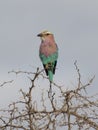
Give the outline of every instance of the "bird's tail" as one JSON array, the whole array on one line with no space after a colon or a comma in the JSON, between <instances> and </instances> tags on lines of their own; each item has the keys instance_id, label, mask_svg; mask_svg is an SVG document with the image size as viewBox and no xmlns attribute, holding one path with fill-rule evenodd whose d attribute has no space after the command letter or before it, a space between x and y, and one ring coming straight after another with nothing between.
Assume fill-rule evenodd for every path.
<instances>
[{"instance_id":1,"label":"bird's tail","mask_svg":"<svg viewBox=\"0 0 98 130\"><path fill-rule=\"evenodd\" d=\"M48 92L49 95L50 100L52 97L52 88L53 76L53 72L50 70L48 70L48 74L50 83L49 94Z\"/></svg>"},{"instance_id":2,"label":"bird's tail","mask_svg":"<svg viewBox=\"0 0 98 130\"><path fill-rule=\"evenodd\" d=\"M53 73L50 69L48 72L49 77L49 81L52 82L53 80Z\"/></svg>"}]
</instances>

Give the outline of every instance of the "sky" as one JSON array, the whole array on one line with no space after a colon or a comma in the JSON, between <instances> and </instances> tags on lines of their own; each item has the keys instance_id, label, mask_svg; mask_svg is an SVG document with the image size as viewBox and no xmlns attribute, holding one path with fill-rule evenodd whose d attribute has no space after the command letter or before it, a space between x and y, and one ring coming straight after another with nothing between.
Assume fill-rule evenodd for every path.
<instances>
[{"instance_id":1,"label":"sky","mask_svg":"<svg viewBox=\"0 0 98 130\"><path fill-rule=\"evenodd\" d=\"M97 59L98 53L98 0L50 0L48 1L44 0L38 1L40 0L0 0L0 83L1 85L4 81L8 81L13 79L16 81L10 85L6 85L0 89L0 107L5 105L10 102L17 99L20 93L19 92L20 89L29 89L25 87L29 84L28 78L20 76L18 77L13 74L8 74L9 71L14 70L23 70L35 72L36 68L38 67L42 70L42 64L39 58L39 52L40 40L37 36L38 33L44 30L49 30L54 34L55 40L59 48L59 55L56 73L54 77L54 81L59 85L63 85L65 89L70 89L76 86L77 79L77 75L74 64L75 60L76 60L81 73L82 79L84 83L88 82L90 78L91 78L95 75L94 81L91 87L94 87L88 92L93 93L98 91L97 85L98 73L98 57ZM38 89L35 94L37 94Z\"/></svg>"}]
</instances>

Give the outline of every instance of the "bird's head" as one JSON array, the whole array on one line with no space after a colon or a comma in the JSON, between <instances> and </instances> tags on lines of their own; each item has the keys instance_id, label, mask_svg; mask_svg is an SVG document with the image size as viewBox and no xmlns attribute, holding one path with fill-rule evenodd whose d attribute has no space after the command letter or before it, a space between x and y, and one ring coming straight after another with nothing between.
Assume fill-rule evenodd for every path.
<instances>
[{"instance_id":1,"label":"bird's head","mask_svg":"<svg viewBox=\"0 0 98 130\"><path fill-rule=\"evenodd\" d=\"M53 38L53 34L49 31L44 31L40 33L37 35L37 36L41 38L42 41L48 40L52 38Z\"/></svg>"}]
</instances>

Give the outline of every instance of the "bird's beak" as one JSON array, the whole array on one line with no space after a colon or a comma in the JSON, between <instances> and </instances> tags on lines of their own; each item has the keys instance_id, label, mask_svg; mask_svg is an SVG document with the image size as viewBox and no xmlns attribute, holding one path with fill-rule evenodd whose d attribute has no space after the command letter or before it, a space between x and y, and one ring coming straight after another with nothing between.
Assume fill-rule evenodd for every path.
<instances>
[{"instance_id":1,"label":"bird's beak","mask_svg":"<svg viewBox=\"0 0 98 130\"><path fill-rule=\"evenodd\" d=\"M41 33L36 36L41 37L42 37L42 33Z\"/></svg>"}]
</instances>

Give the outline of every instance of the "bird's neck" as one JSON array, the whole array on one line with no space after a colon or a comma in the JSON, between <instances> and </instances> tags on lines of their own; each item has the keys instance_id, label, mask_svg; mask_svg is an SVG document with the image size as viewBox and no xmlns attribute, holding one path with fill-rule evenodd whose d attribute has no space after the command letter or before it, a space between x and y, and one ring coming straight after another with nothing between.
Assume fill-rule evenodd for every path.
<instances>
[{"instance_id":1,"label":"bird's neck","mask_svg":"<svg viewBox=\"0 0 98 130\"><path fill-rule=\"evenodd\" d=\"M42 39L42 43L46 44L50 44L55 43L54 39Z\"/></svg>"}]
</instances>

